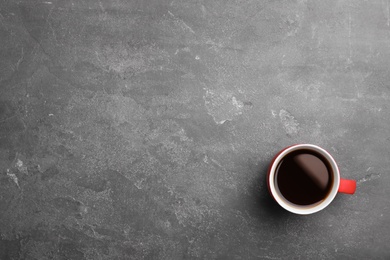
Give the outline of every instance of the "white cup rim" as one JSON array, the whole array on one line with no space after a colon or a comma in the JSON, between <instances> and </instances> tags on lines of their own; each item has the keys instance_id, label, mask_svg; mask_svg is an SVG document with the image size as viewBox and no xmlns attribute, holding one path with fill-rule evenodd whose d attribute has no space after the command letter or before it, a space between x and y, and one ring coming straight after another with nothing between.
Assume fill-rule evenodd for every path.
<instances>
[{"instance_id":1,"label":"white cup rim","mask_svg":"<svg viewBox=\"0 0 390 260\"><path fill-rule=\"evenodd\" d=\"M337 194L340 183L340 175L338 167L333 157L324 149L316 145L310 144L297 144L286 148L279 152L279 154L275 156L271 165L270 166L268 174L268 186L271 194L276 201L281 206L285 209L293 213L302 215L306 215L315 213L327 207L333 200ZM285 199L280 192L275 182L275 175L276 169L280 161L288 154L292 152L301 149L306 149L311 150L320 154L328 161L332 169L333 177L333 184L331 189L329 193L324 200L312 205L304 206L294 204Z\"/></svg>"}]
</instances>

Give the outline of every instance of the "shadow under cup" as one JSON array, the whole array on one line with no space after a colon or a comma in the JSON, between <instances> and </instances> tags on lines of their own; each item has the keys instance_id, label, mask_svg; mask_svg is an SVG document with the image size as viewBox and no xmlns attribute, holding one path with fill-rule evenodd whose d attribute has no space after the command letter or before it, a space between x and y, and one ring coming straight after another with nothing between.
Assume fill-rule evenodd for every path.
<instances>
[{"instance_id":1,"label":"shadow under cup","mask_svg":"<svg viewBox=\"0 0 390 260\"><path fill-rule=\"evenodd\" d=\"M274 158L269 168L267 178L267 183L269 191L278 204L290 212L303 215L315 213L327 207L334 199L339 189L340 183L340 177L339 170L335 161L331 155L324 149L314 145L308 144L301 144L288 147L279 152Z\"/></svg>"}]
</instances>

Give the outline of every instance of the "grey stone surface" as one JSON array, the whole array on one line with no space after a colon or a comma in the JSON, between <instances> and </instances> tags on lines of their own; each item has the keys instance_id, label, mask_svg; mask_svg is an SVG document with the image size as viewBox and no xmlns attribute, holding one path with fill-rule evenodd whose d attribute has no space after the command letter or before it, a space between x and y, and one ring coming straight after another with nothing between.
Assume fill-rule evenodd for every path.
<instances>
[{"instance_id":1,"label":"grey stone surface","mask_svg":"<svg viewBox=\"0 0 390 260\"><path fill-rule=\"evenodd\" d=\"M368 259L390 259L389 163L390 153L390 22L389 1L238 1L224 0L206 1L126 0L98 1L33 1L1 0L0 9L0 259ZM358 180L358 188L355 196L341 195L325 210L309 216L298 216L286 212L272 201L266 190L265 173L271 159L278 150L293 143L314 143L330 151L338 162L342 176Z\"/></svg>"}]
</instances>

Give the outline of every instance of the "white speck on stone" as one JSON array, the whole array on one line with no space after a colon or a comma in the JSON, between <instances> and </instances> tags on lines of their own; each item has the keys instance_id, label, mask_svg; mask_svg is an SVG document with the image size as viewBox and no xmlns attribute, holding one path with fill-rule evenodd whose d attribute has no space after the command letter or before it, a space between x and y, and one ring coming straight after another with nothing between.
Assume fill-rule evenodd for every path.
<instances>
[{"instance_id":1,"label":"white speck on stone","mask_svg":"<svg viewBox=\"0 0 390 260\"><path fill-rule=\"evenodd\" d=\"M371 173L373 174L369 174L357 181L357 184L363 183L369 181L377 179L381 177L381 174Z\"/></svg>"},{"instance_id":2,"label":"white speck on stone","mask_svg":"<svg viewBox=\"0 0 390 260\"><path fill-rule=\"evenodd\" d=\"M275 119L276 118L277 114L275 110L271 110L272 115Z\"/></svg>"},{"instance_id":3,"label":"white speck on stone","mask_svg":"<svg viewBox=\"0 0 390 260\"><path fill-rule=\"evenodd\" d=\"M142 179L135 182L134 184L137 188L137 189L141 190L143 187L143 183L145 180L145 178L142 178Z\"/></svg>"},{"instance_id":4,"label":"white speck on stone","mask_svg":"<svg viewBox=\"0 0 390 260\"><path fill-rule=\"evenodd\" d=\"M241 110L244 106L243 102L237 100L236 97L233 96L232 99L232 101L233 105L238 109L236 110Z\"/></svg>"},{"instance_id":5,"label":"white speck on stone","mask_svg":"<svg viewBox=\"0 0 390 260\"><path fill-rule=\"evenodd\" d=\"M299 124L293 115L292 115L287 111L283 109L279 111L279 114L280 120L287 134L291 136L297 134L299 129Z\"/></svg>"},{"instance_id":6,"label":"white speck on stone","mask_svg":"<svg viewBox=\"0 0 390 260\"><path fill-rule=\"evenodd\" d=\"M203 159L204 162L208 164L208 156L206 154Z\"/></svg>"},{"instance_id":7,"label":"white speck on stone","mask_svg":"<svg viewBox=\"0 0 390 260\"><path fill-rule=\"evenodd\" d=\"M236 116L241 115L244 106L243 102L239 101L236 97L233 96L231 92L225 91L215 91L205 88L206 92L204 96L205 105L209 115L211 115L217 124L223 124L227 121L232 121Z\"/></svg>"},{"instance_id":8,"label":"white speck on stone","mask_svg":"<svg viewBox=\"0 0 390 260\"><path fill-rule=\"evenodd\" d=\"M197 54L195 57L196 60L200 60L200 58Z\"/></svg>"},{"instance_id":9,"label":"white speck on stone","mask_svg":"<svg viewBox=\"0 0 390 260\"><path fill-rule=\"evenodd\" d=\"M16 163L16 167L21 168L19 167L23 167L23 163L19 158Z\"/></svg>"},{"instance_id":10,"label":"white speck on stone","mask_svg":"<svg viewBox=\"0 0 390 260\"><path fill-rule=\"evenodd\" d=\"M227 121L231 121L231 119L226 119L228 120L214 121L218 124L223 124Z\"/></svg>"},{"instance_id":11,"label":"white speck on stone","mask_svg":"<svg viewBox=\"0 0 390 260\"><path fill-rule=\"evenodd\" d=\"M49 116L54 116L54 114L49 114Z\"/></svg>"},{"instance_id":12,"label":"white speck on stone","mask_svg":"<svg viewBox=\"0 0 390 260\"><path fill-rule=\"evenodd\" d=\"M85 214L88 213L88 207L87 207L83 205L80 206L80 211Z\"/></svg>"},{"instance_id":13,"label":"white speck on stone","mask_svg":"<svg viewBox=\"0 0 390 260\"><path fill-rule=\"evenodd\" d=\"M223 168L223 167L217 160L213 159L210 160L216 165L221 168Z\"/></svg>"},{"instance_id":14,"label":"white speck on stone","mask_svg":"<svg viewBox=\"0 0 390 260\"><path fill-rule=\"evenodd\" d=\"M13 173L12 174L8 168L7 171L7 176L16 184L19 189L20 187L18 181L18 180L17 176Z\"/></svg>"},{"instance_id":15,"label":"white speck on stone","mask_svg":"<svg viewBox=\"0 0 390 260\"><path fill-rule=\"evenodd\" d=\"M28 174L28 172L27 168L24 164L22 160L18 159L17 160L15 164L15 166L19 171L20 172L27 174Z\"/></svg>"}]
</instances>

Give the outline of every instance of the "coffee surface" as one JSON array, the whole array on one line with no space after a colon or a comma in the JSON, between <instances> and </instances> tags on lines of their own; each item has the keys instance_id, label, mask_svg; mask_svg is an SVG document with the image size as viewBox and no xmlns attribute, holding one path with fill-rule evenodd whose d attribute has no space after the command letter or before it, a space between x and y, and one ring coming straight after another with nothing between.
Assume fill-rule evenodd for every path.
<instances>
[{"instance_id":1,"label":"coffee surface","mask_svg":"<svg viewBox=\"0 0 390 260\"><path fill-rule=\"evenodd\" d=\"M279 164L276 170L276 183L282 195L289 201L294 204L301 205L310 205L324 200L331 190L333 181L331 168L327 160L320 154L310 150L297 150L286 155Z\"/></svg>"}]
</instances>

